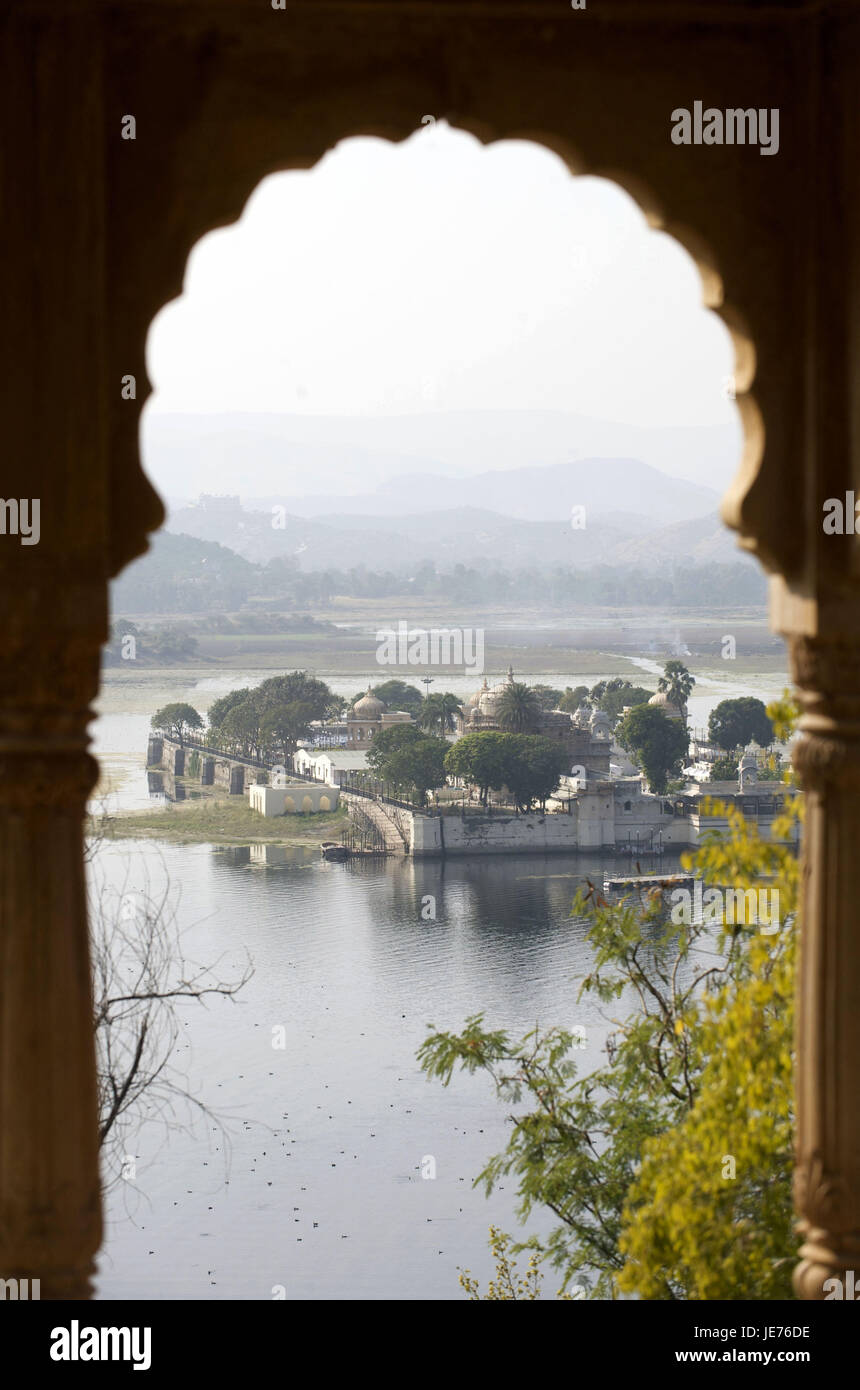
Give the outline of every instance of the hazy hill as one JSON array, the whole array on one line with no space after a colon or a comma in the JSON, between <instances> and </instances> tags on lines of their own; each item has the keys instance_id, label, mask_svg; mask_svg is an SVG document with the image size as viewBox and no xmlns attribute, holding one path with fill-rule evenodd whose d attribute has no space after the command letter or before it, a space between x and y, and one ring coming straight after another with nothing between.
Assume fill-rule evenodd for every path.
<instances>
[{"instance_id":1,"label":"hazy hill","mask_svg":"<svg viewBox=\"0 0 860 1390\"><path fill-rule=\"evenodd\" d=\"M400 477L425 490L421 475L468 478L478 474L557 465L576 459L637 459L669 476L722 492L736 469L740 453L740 425L642 428L555 411L430 411L420 415L362 417L271 414L160 414L152 405L144 411L141 446L146 470L166 498L189 501L203 492L234 493L240 484L245 498L273 496L295 514L311 516L347 510L377 515L404 510L401 494L384 487ZM463 504L486 506L488 499L461 498ZM447 504L429 500L421 507ZM376 502L357 500L376 494ZM510 513L533 518L536 513ZM707 511L713 499L698 508Z\"/></svg>"},{"instance_id":2,"label":"hazy hill","mask_svg":"<svg viewBox=\"0 0 860 1390\"><path fill-rule=\"evenodd\" d=\"M187 536L161 531L153 537L150 551L130 564L111 585L112 611L125 614L226 611L240 609L257 581L257 568L229 548Z\"/></svg>"},{"instance_id":3,"label":"hazy hill","mask_svg":"<svg viewBox=\"0 0 860 1390\"><path fill-rule=\"evenodd\" d=\"M220 543L260 565L275 557L292 557L303 571L364 566L371 569L409 572L424 561L434 562L440 570L460 564L517 568L535 566L586 565L604 560L608 552L643 528L635 519L625 528L595 519L582 530L572 530L569 521L520 522L487 510L468 508L393 517L368 517L330 516L323 521L286 515L283 526L273 527L271 513L221 505L181 509L170 516L169 530Z\"/></svg>"},{"instance_id":4,"label":"hazy hill","mask_svg":"<svg viewBox=\"0 0 860 1390\"><path fill-rule=\"evenodd\" d=\"M763 604L765 579L750 557L716 548L731 544L714 516L683 526L699 537L694 561L678 556L677 543L682 527L653 532L642 542L628 539L612 542L609 528L562 534L556 523L520 523L479 513L482 524L501 524L496 543L504 548L504 558L497 562L478 555L472 536L473 561L422 561L416 532L398 539L410 561L402 566L384 565L376 555L345 549L343 540L366 542L372 550L375 532L348 533L329 527L326 541L334 550L312 549L297 557L284 550L268 563L250 561L224 546L184 534L158 533L149 553L132 563L112 586L113 612L124 615L237 613L249 603L258 614L262 605L274 612L305 612L337 595L369 598L411 594L476 606L522 602L570 605L684 604L706 608L728 603ZM506 531L529 533L525 565ZM552 544L567 552L567 561L554 564ZM316 562L333 553L333 563L301 565L309 553ZM265 527L269 517L238 510L238 515L255 517ZM251 537L251 549L262 555L263 545ZM359 554L365 554L368 563L349 563ZM296 536L307 523L298 518ZM427 518L412 518L417 528Z\"/></svg>"},{"instance_id":5,"label":"hazy hill","mask_svg":"<svg viewBox=\"0 0 860 1390\"><path fill-rule=\"evenodd\" d=\"M590 520L615 510L664 524L700 516L718 505L719 494L711 488L671 477L634 458L588 458L541 466L489 471L467 478L451 478L427 473L388 479L372 493L340 498L327 506L320 496L293 497L286 505L295 516L324 516L329 523L332 516L394 516L459 508L485 508L522 521L560 521L569 524L572 506L585 505Z\"/></svg>"},{"instance_id":6,"label":"hazy hill","mask_svg":"<svg viewBox=\"0 0 860 1390\"><path fill-rule=\"evenodd\" d=\"M587 568L598 564L656 570L680 564L749 562L715 512L661 527L653 519L608 512L604 518L589 512L585 529L573 529L568 521L518 521L487 510L468 508L393 517L353 517L337 514L321 520L279 515L284 525L274 526L271 512L245 510L236 499L211 499L198 506L174 512L169 523L169 531L213 543L259 566L283 557L305 573L330 569L346 571L357 567L411 575L420 564L433 563L440 572L462 565L479 569L522 569Z\"/></svg>"},{"instance_id":7,"label":"hazy hill","mask_svg":"<svg viewBox=\"0 0 860 1390\"><path fill-rule=\"evenodd\" d=\"M647 536L631 537L620 541L613 547L608 562L614 565L653 568L672 563L692 563L696 565L715 563L756 563L747 553L739 549L737 536L724 525L715 511L692 521L678 522L649 532Z\"/></svg>"},{"instance_id":8,"label":"hazy hill","mask_svg":"<svg viewBox=\"0 0 860 1390\"><path fill-rule=\"evenodd\" d=\"M408 570L424 560L443 568L463 564L517 567L613 563L615 551L624 546L619 563L660 563L661 547L651 547L646 538L656 531L673 525L666 540L673 558L691 558L702 542L702 516L708 533L715 529L716 492L665 474L635 459L587 459L525 469L495 470L468 478L422 475L386 481L373 494L338 497L336 506L317 516L302 513L310 499L256 498L242 505L238 497L203 496L196 505L171 509L168 529L226 546L257 564L278 557L291 557L305 571L366 565L373 569ZM573 525L572 508L584 508L585 526Z\"/></svg>"}]
</instances>

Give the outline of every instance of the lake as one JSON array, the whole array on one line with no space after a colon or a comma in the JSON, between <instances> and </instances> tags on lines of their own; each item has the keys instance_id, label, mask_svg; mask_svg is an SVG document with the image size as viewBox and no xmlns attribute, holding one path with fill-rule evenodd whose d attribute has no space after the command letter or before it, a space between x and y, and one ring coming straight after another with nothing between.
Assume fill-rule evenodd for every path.
<instances>
[{"instance_id":1,"label":"lake","mask_svg":"<svg viewBox=\"0 0 860 1390\"><path fill-rule=\"evenodd\" d=\"M135 1174L108 1194L106 1241L99 1260L97 1296L126 1299L269 1299L281 1288L288 1299L460 1299L458 1265L486 1280L494 1272L486 1241L490 1222L516 1233L514 1186L506 1180L489 1201L471 1182L507 1139L506 1114L484 1077L456 1077L448 1089L423 1077L414 1057L431 1024L456 1031L473 1012L519 1035L536 1024L585 1028L587 1047L572 1054L586 1072L600 1065L608 1025L591 999L577 1004L578 980L592 968L585 922L569 915L577 887L626 861L591 855L411 862L404 858L335 864L322 861L317 848L179 846L147 841L104 843L92 869L113 896L167 890L188 961L215 965L222 980L240 975L248 956L256 972L237 998L179 1005L181 1036L174 1059L194 1096L215 1114L193 1118L187 1130L150 1116L124 1147ZM112 787L111 804L125 808L149 804L143 762L150 713L168 697L204 706L219 693L272 673L147 673L138 680L105 681L94 743ZM778 694L781 678L747 678L697 691L694 723L706 722L708 704L736 693ZM599 678L546 673L546 684L591 684ZM553 1221L540 1214L528 1229L547 1230ZM435 899L436 920L421 917L428 898ZM549 1273L544 1290L551 1297L559 1280ZM363 682L351 677L344 694Z\"/></svg>"},{"instance_id":2,"label":"lake","mask_svg":"<svg viewBox=\"0 0 860 1390\"><path fill-rule=\"evenodd\" d=\"M457 1078L447 1090L420 1074L414 1057L430 1023L455 1030L476 1011L519 1034L535 1024L585 1027L586 1047L572 1054L589 1070L599 1064L607 1026L592 1001L577 1003L577 979L591 967L584 922L570 918L571 898L588 874L602 876L601 857L514 858L440 863L402 859L328 864L315 849L282 849L268 865L249 848L179 847L122 841L103 846L96 869L118 893L156 892L169 881L188 960L217 965L221 978L237 978L249 953L256 973L236 999L180 1006L184 1032L176 1056L196 1096L227 1120L229 1146L211 1121L199 1120L190 1133L171 1133L160 1120L149 1121L127 1150L136 1167L135 1182L121 1182L110 1194L108 1236L100 1264L98 1294L116 1298L271 1298L273 1286L283 1285L288 1298L446 1299L459 1297L457 1265L470 1267L487 1281L489 1222L514 1230L514 1190L510 1181L489 1201L470 1184L485 1162L506 1140L505 1112L483 1078ZM428 897L435 898L436 921L421 918ZM436 1178L421 1177L422 1159L433 1158ZM285 1049L272 1047L278 1028L285 1029Z\"/></svg>"}]
</instances>

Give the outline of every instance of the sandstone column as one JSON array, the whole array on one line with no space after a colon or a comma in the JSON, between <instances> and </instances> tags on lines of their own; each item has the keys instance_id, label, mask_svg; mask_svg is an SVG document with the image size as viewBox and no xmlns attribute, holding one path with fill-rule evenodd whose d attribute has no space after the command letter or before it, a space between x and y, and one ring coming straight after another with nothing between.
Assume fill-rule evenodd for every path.
<instances>
[{"instance_id":1,"label":"sandstone column","mask_svg":"<svg viewBox=\"0 0 860 1390\"><path fill-rule=\"evenodd\" d=\"M0 1218L0 1277L39 1279L42 1298L86 1298L101 1234L96 1075L82 839L85 804L97 767L87 751L90 704L98 689L100 646L107 632L107 580L126 558L145 549L145 531L160 520L160 508L135 463L127 468L113 437L121 385L113 380L108 322L105 151L120 126L104 103L101 20L80 8L65 17L56 7L8 8L0 21L0 114L7 134L0 169L0 258L5 276L2 331L3 498L27 503L30 524L39 501L39 530L0 535Z\"/></svg>"},{"instance_id":2,"label":"sandstone column","mask_svg":"<svg viewBox=\"0 0 860 1390\"><path fill-rule=\"evenodd\" d=\"M795 638L792 642L793 667L803 709L802 738L795 759L806 789L805 862L797 1032L798 1135L795 1192L803 1236L802 1261L795 1273L795 1287L801 1298L824 1298L824 1282L833 1278L843 1280L847 1270L860 1271L860 634L847 632L828 638Z\"/></svg>"}]
</instances>

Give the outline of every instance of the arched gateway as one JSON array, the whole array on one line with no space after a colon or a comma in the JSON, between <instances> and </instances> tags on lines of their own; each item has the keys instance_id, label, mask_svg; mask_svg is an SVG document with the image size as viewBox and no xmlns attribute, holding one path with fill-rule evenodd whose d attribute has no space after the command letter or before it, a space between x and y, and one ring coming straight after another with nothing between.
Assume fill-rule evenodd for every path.
<instances>
[{"instance_id":1,"label":"arched gateway","mask_svg":"<svg viewBox=\"0 0 860 1390\"><path fill-rule=\"evenodd\" d=\"M860 555L853 534L824 534L820 517L826 500L851 496L860 483L857 422L860 357L850 288L859 279L860 15L855 4L603 0L584 9L543 0L286 1L283 9L236 0L119 0L59 6L48 0L8 0L0 20L3 127L13 132L0 167L4 221L4 490L10 498L41 498L41 541L25 552L7 535L0 546L4 657L0 679L0 1049L0 1270L41 1280L42 1297L87 1297L101 1230L95 1076L82 850L83 805L96 777L87 734L107 625L107 580L143 550L164 512L138 461L138 417L148 391L144 354L147 329L157 311L180 291L188 251L205 232L236 218L261 177L277 169L308 168L339 140L364 132L402 140L430 113L486 139L530 137L557 151L573 171L604 172L626 186L650 217L684 243L700 269L705 302L726 320L736 345L735 387L746 451L723 515L772 573L772 621L788 638L804 715L798 760L808 789L798 1091L798 1204L809 1240L797 1287L807 1298L860 1261L860 795ZM741 92L749 105L780 113L780 153L766 158L749 145L681 145L670 138L678 108L702 99L720 111L736 105Z\"/></svg>"}]
</instances>

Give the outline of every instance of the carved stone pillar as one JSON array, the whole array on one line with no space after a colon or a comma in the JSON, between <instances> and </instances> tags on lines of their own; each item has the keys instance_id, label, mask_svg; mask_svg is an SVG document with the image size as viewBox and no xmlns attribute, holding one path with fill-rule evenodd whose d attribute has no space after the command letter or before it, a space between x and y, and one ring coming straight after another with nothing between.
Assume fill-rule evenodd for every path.
<instances>
[{"instance_id":1,"label":"carved stone pillar","mask_svg":"<svg viewBox=\"0 0 860 1390\"><path fill-rule=\"evenodd\" d=\"M89 1278L101 1235L93 1026L81 825L87 796L96 779L97 766L86 751L89 702L97 692L100 643L104 624L104 584L92 586L44 571L33 550L30 580L3 590L4 663L0 669L0 1277L40 1279L42 1298L84 1298L90 1293Z\"/></svg>"},{"instance_id":2,"label":"carved stone pillar","mask_svg":"<svg viewBox=\"0 0 860 1390\"><path fill-rule=\"evenodd\" d=\"M107 633L107 581L123 562L144 550L146 530L160 523L162 510L136 463L136 415L120 430L122 363L113 363L109 325L106 147L120 126L105 104L102 20L95 14L30 7L0 15L0 124L10 133L0 164L0 256L4 277L0 370L4 499L27 503L27 527L0 533L0 1278L38 1279L42 1298L86 1298L101 1233L96 1074L83 853L83 816L98 768L87 752L90 703L98 690L100 647ZM39 502L39 530L33 528L35 499Z\"/></svg>"},{"instance_id":3,"label":"carved stone pillar","mask_svg":"<svg viewBox=\"0 0 860 1390\"><path fill-rule=\"evenodd\" d=\"M824 1281L860 1270L860 930L857 923L860 906L860 630L856 636L796 637L791 642L793 670L803 711L795 760L806 790L805 865L797 1030L797 1077L798 1121L795 1196L803 1233L802 1262L795 1272L795 1288L802 1298L822 1299Z\"/></svg>"}]
</instances>

